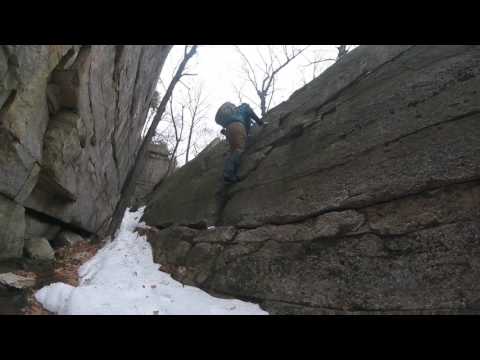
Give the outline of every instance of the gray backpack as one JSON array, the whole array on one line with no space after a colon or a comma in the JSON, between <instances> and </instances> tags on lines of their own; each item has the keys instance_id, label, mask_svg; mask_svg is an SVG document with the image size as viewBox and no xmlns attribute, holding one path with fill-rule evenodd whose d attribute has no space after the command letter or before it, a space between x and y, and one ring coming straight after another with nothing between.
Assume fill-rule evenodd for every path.
<instances>
[{"instance_id":1,"label":"gray backpack","mask_svg":"<svg viewBox=\"0 0 480 360\"><path fill-rule=\"evenodd\" d=\"M222 105L221 105L216 114L215 118L215 122L223 127L225 127L226 120L230 117L235 113L236 107L235 105L229 102L227 102Z\"/></svg>"}]
</instances>

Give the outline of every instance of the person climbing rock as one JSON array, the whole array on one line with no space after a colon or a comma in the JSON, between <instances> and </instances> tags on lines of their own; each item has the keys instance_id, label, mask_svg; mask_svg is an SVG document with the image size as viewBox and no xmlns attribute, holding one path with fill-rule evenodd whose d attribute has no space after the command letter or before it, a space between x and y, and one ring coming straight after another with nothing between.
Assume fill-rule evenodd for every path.
<instances>
[{"instance_id":1,"label":"person climbing rock","mask_svg":"<svg viewBox=\"0 0 480 360\"><path fill-rule=\"evenodd\" d=\"M230 146L230 152L224 163L224 182L228 184L239 182L239 178L237 174L239 169L241 156L245 149L247 139L253 120L262 127L265 123L258 117L248 104L243 103L237 107L233 104L229 102L225 102L219 109L216 114L215 119L216 123L223 127L222 132L226 137Z\"/></svg>"}]
</instances>

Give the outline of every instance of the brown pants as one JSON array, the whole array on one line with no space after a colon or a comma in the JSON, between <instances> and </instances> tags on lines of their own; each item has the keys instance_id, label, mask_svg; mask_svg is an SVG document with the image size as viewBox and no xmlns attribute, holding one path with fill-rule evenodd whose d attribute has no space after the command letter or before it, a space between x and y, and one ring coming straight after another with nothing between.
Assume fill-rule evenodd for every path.
<instances>
[{"instance_id":1,"label":"brown pants","mask_svg":"<svg viewBox=\"0 0 480 360\"><path fill-rule=\"evenodd\" d=\"M240 165L240 161L241 155L245 149L247 137L245 126L242 123L236 122L229 125L226 133L227 139L230 145L230 153L227 157L225 161L224 170L224 179L231 182L235 182L239 180L237 175Z\"/></svg>"},{"instance_id":2,"label":"brown pants","mask_svg":"<svg viewBox=\"0 0 480 360\"><path fill-rule=\"evenodd\" d=\"M247 137L245 126L239 122L235 122L228 125L227 130L226 136L229 143L231 152L239 151L240 153L244 151Z\"/></svg>"}]
</instances>

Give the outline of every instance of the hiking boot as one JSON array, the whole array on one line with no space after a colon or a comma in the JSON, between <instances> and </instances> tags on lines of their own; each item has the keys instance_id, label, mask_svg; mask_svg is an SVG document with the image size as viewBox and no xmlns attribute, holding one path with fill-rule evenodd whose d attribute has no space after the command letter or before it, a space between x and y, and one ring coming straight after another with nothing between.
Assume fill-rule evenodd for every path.
<instances>
[{"instance_id":1,"label":"hiking boot","mask_svg":"<svg viewBox=\"0 0 480 360\"><path fill-rule=\"evenodd\" d=\"M224 180L225 184L233 184L239 182L240 180L238 176L234 176L230 177L224 177Z\"/></svg>"}]
</instances>

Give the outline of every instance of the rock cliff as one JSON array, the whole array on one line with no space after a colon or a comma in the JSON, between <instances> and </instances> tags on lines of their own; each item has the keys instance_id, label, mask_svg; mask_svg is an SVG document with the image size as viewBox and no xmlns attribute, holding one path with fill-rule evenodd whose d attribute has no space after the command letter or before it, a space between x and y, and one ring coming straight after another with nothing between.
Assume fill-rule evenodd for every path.
<instances>
[{"instance_id":1,"label":"rock cliff","mask_svg":"<svg viewBox=\"0 0 480 360\"><path fill-rule=\"evenodd\" d=\"M267 126L257 131L242 160L241 183L223 188L221 175L227 147L225 143L217 144L174 173L155 193L146 210L144 219L152 228L148 234L157 261L178 279L217 294L256 301L273 314L480 313L480 120L480 45L422 45L386 46L375 45L358 47L266 115Z\"/></svg>"},{"instance_id":2,"label":"rock cliff","mask_svg":"<svg viewBox=\"0 0 480 360\"><path fill-rule=\"evenodd\" d=\"M0 260L22 256L25 238L43 237L51 240L65 227L88 236L105 231L120 196L120 191L140 145L141 132L158 76L171 46L167 45L150 46L76 45L1 45L0 50Z\"/></svg>"}]
</instances>

